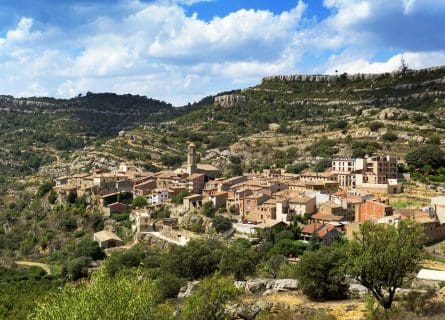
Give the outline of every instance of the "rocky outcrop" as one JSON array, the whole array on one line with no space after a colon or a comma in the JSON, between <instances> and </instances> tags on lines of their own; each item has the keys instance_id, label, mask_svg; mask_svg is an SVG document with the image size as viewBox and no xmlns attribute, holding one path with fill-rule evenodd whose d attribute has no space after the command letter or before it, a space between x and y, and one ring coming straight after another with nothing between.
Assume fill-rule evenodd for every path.
<instances>
[{"instance_id":1,"label":"rocky outcrop","mask_svg":"<svg viewBox=\"0 0 445 320\"><path fill-rule=\"evenodd\" d=\"M386 77L395 78L400 76L403 72L397 70L390 73L376 74L355 74L333 75L283 75L271 76L263 78L263 82L274 80L284 81L307 82L336 82L343 79L355 81L356 80L372 80L377 79L382 77ZM425 72L428 73L434 72L440 70L445 69L445 66L438 66L424 69L416 70L410 70L406 72L407 74L414 75ZM435 80L431 83L443 83L443 78Z\"/></svg>"},{"instance_id":2,"label":"rocky outcrop","mask_svg":"<svg viewBox=\"0 0 445 320\"><path fill-rule=\"evenodd\" d=\"M231 95L224 95L216 96L214 99L214 103L218 105L220 105L224 107L228 107L233 105L237 103L246 101L246 97L241 95L229 94Z\"/></svg>"},{"instance_id":3,"label":"rocky outcrop","mask_svg":"<svg viewBox=\"0 0 445 320\"><path fill-rule=\"evenodd\" d=\"M248 294L261 293L264 295L272 294L273 293L291 291L295 291L299 289L298 282L296 279L253 279L246 281L235 281L234 285Z\"/></svg>"}]
</instances>

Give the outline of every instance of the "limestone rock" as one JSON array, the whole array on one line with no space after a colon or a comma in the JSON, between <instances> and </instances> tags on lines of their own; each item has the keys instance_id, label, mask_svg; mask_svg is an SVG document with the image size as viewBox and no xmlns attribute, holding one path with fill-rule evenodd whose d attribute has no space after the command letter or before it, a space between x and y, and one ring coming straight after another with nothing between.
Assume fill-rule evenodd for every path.
<instances>
[{"instance_id":1,"label":"limestone rock","mask_svg":"<svg viewBox=\"0 0 445 320\"><path fill-rule=\"evenodd\" d=\"M187 297L190 296L194 288L199 282L200 281L191 281L187 283L187 285L181 288L178 294L178 299L182 299Z\"/></svg>"},{"instance_id":2,"label":"limestone rock","mask_svg":"<svg viewBox=\"0 0 445 320\"><path fill-rule=\"evenodd\" d=\"M245 288L246 292L247 293L256 293L261 292L265 290L267 285L267 281L262 279L254 279L247 281Z\"/></svg>"},{"instance_id":3,"label":"limestone rock","mask_svg":"<svg viewBox=\"0 0 445 320\"><path fill-rule=\"evenodd\" d=\"M291 291L298 290L298 281L295 279L277 279L269 282L266 289L270 289L276 292L287 291Z\"/></svg>"}]
</instances>

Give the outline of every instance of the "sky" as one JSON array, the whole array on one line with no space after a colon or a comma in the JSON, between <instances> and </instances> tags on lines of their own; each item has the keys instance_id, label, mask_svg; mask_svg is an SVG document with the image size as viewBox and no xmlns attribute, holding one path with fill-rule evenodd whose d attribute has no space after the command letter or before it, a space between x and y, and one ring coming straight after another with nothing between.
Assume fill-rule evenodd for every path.
<instances>
[{"instance_id":1,"label":"sky","mask_svg":"<svg viewBox=\"0 0 445 320\"><path fill-rule=\"evenodd\" d=\"M177 106L196 101L208 95L224 91L249 87L258 84L264 76L287 74L333 74L336 70L340 73L372 73L389 72L399 67L402 56L409 67L415 69L445 64L445 0L76 0L0 0L0 93L21 97L38 96L71 97L88 92L109 92L138 94L166 101Z\"/></svg>"}]
</instances>

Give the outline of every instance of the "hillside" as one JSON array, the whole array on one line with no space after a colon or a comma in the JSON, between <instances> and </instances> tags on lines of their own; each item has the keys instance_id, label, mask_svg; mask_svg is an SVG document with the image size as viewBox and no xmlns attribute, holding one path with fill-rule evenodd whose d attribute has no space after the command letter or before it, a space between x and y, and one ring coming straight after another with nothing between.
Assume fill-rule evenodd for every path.
<instances>
[{"instance_id":1,"label":"hillside","mask_svg":"<svg viewBox=\"0 0 445 320\"><path fill-rule=\"evenodd\" d=\"M95 150L77 155L76 159L88 159L89 164L100 156L117 161L128 159L150 168L156 167L161 168L180 164L186 141L194 141L203 160L224 165L229 157L235 155L245 160L245 168L259 168L271 165L283 166L293 163L313 163L321 157L328 158L337 155L359 156L378 151L388 152L402 157L415 146L433 140L437 143L445 139L445 66L427 69L371 75L307 76L279 76L264 78L261 84L251 88L223 93L211 98L207 97L169 124L137 128L120 137L111 140Z\"/></svg>"},{"instance_id":2,"label":"hillside","mask_svg":"<svg viewBox=\"0 0 445 320\"><path fill-rule=\"evenodd\" d=\"M130 129L148 121L156 122L163 121L179 114L181 109L173 108L170 104L140 96L128 95L118 95L109 93L97 94L88 93L87 95L65 100L61 100L50 98L38 98L16 99L10 96L0 96L0 142L3 148L0 152L0 175L26 175L35 171L42 165L54 162L64 156L69 152L93 145L99 141L103 141L117 135L119 131Z\"/></svg>"}]
</instances>

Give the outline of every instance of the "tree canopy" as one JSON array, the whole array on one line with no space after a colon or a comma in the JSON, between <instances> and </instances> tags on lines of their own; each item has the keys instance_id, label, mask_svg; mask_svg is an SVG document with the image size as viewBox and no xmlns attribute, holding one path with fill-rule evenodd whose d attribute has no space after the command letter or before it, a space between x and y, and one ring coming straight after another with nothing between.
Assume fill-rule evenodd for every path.
<instances>
[{"instance_id":1,"label":"tree canopy","mask_svg":"<svg viewBox=\"0 0 445 320\"><path fill-rule=\"evenodd\" d=\"M311 297L316 299L329 298L340 298L345 296L347 291L348 286L345 282L345 276L343 268L345 257L344 248L342 244L335 243L329 246L324 246L316 251L307 251L301 256L300 261L297 266L297 276L300 285L304 293Z\"/></svg>"},{"instance_id":2,"label":"tree canopy","mask_svg":"<svg viewBox=\"0 0 445 320\"><path fill-rule=\"evenodd\" d=\"M420 147L410 152L406 156L406 161L408 165L411 165L419 169L424 167L426 165L430 165L433 169L437 169L445 165L445 154L440 148L435 145L425 145Z\"/></svg>"},{"instance_id":3,"label":"tree canopy","mask_svg":"<svg viewBox=\"0 0 445 320\"><path fill-rule=\"evenodd\" d=\"M155 320L162 319L173 319L172 310L168 307L164 305L156 305L157 289L154 281L144 278L140 279L135 274L121 275L115 278L109 278L102 269L95 273L90 282L76 287L67 284L62 291L56 294L47 302L39 304L32 319L39 320L82 319L86 320L101 319L107 320L120 319L138 320L141 319Z\"/></svg>"},{"instance_id":4,"label":"tree canopy","mask_svg":"<svg viewBox=\"0 0 445 320\"><path fill-rule=\"evenodd\" d=\"M348 244L346 269L348 274L356 279L363 285L370 290L373 295L384 309L389 309L392 304L396 290L402 286L418 268L419 264L425 257L425 252L423 248L424 234L421 226L410 221L402 221L395 225L375 224L371 222L365 222L360 228L360 233L354 235L354 239Z\"/></svg>"}]
</instances>

